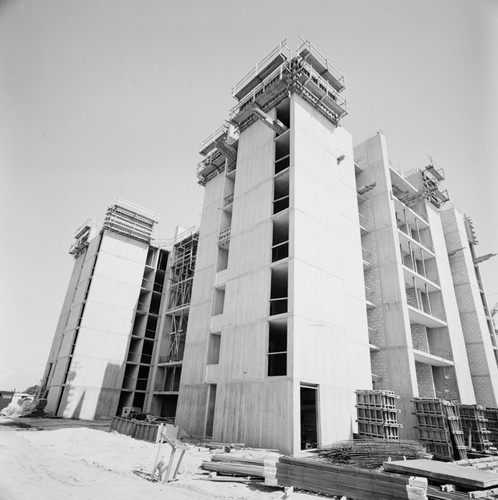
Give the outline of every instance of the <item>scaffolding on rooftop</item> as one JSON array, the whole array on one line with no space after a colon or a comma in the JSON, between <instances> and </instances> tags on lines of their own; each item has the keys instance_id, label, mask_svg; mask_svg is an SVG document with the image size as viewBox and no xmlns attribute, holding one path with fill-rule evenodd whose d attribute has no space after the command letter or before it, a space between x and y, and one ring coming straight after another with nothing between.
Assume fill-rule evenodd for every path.
<instances>
[{"instance_id":1,"label":"scaffolding on rooftop","mask_svg":"<svg viewBox=\"0 0 498 500\"><path fill-rule=\"evenodd\" d=\"M74 236L75 241L71 245L68 253L76 259L88 245L90 238L92 234L92 230L95 226L94 225L93 220L89 219L79 227Z\"/></svg>"},{"instance_id":2,"label":"scaffolding on rooftop","mask_svg":"<svg viewBox=\"0 0 498 500\"><path fill-rule=\"evenodd\" d=\"M338 92L340 92L345 89L345 82L344 77L314 45L310 41L305 40L300 36L299 37L302 43L298 48L297 51L300 56L317 70Z\"/></svg>"},{"instance_id":3,"label":"scaffolding on rooftop","mask_svg":"<svg viewBox=\"0 0 498 500\"><path fill-rule=\"evenodd\" d=\"M444 180L445 178L444 169L442 168L435 162L434 161L430 155L429 158L429 164L425 167L424 171L425 171L431 175L432 177L438 181Z\"/></svg>"},{"instance_id":4,"label":"scaffolding on rooftop","mask_svg":"<svg viewBox=\"0 0 498 500\"><path fill-rule=\"evenodd\" d=\"M300 37L301 43L297 50L297 55L293 58L285 40L280 43L232 88L232 95L238 102L230 111L228 123L221 126L200 143L200 154L206 157L197 166L197 176L201 186L224 170L234 170L236 159L238 137L232 137L230 131L232 126L240 133L269 110L275 107L292 93L298 94L336 126L347 113L347 101L339 94L345 87L344 78L316 48L310 41L306 41Z\"/></svg>"},{"instance_id":5,"label":"scaffolding on rooftop","mask_svg":"<svg viewBox=\"0 0 498 500\"><path fill-rule=\"evenodd\" d=\"M158 214L132 203L122 199L116 198L115 202L108 208L103 225L103 230L111 231L142 242L150 243L152 236L154 225L158 222L159 218Z\"/></svg>"},{"instance_id":6,"label":"scaffolding on rooftop","mask_svg":"<svg viewBox=\"0 0 498 500\"><path fill-rule=\"evenodd\" d=\"M231 93L234 98L239 99L249 91L256 85L258 80L261 81L266 78L267 78L268 74L273 72L275 68L279 66L284 62L290 59L291 55L290 49L287 45L285 40L283 40L258 63L237 83L234 86Z\"/></svg>"}]
</instances>

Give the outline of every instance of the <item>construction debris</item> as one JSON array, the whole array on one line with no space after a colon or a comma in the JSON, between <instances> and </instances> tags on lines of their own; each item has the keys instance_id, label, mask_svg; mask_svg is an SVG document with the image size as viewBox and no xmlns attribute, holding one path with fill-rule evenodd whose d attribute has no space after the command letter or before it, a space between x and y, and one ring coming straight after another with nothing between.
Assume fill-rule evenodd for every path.
<instances>
[{"instance_id":1,"label":"construction debris","mask_svg":"<svg viewBox=\"0 0 498 500\"><path fill-rule=\"evenodd\" d=\"M15 394L10 404L1 410L0 416L17 417L38 417L47 416L44 410L47 404L47 400L44 398L36 398L29 395Z\"/></svg>"},{"instance_id":2,"label":"construction debris","mask_svg":"<svg viewBox=\"0 0 498 500\"><path fill-rule=\"evenodd\" d=\"M201 440L200 445L207 448L211 450L217 449L221 449L227 452L231 451L233 449L240 449L245 448L245 444L243 443L225 443L209 441Z\"/></svg>"},{"instance_id":3,"label":"construction debris","mask_svg":"<svg viewBox=\"0 0 498 500\"><path fill-rule=\"evenodd\" d=\"M291 486L305 490L335 496L353 498L357 500L388 499L396 500L413 498L408 495L410 480L407 476L384 473L377 471L366 470L348 466L334 465L321 461L306 459L300 459L282 456L277 465L277 480L279 486ZM416 498L427 498L421 495Z\"/></svg>"},{"instance_id":4,"label":"construction debris","mask_svg":"<svg viewBox=\"0 0 498 500\"><path fill-rule=\"evenodd\" d=\"M164 483L176 480L184 455L188 446L177 439L178 432L178 428L169 424L160 424L158 428L156 442L158 445L155 462L152 471L151 478L154 479L157 471L159 481ZM165 443L169 444L171 448L171 452L168 461L165 458L159 459L162 445ZM175 466L175 455L178 450L181 451Z\"/></svg>"},{"instance_id":5,"label":"construction debris","mask_svg":"<svg viewBox=\"0 0 498 500\"><path fill-rule=\"evenodd\" d=\"M466 489L473 489L477 488L481 489L490 488L498 486L498 474L487 471L483 471L468 467L462 467L456 464L437 461L420 459L408 461L387 462L383 465L386 471L427 477L430 482L434 482L442 484L447 483Z\"/></svg>"},{"instance_id":6,"label":"construction debris","mask_svg":"<svg viewBox=\"0 0 498 500\"><path fill-rule=\"evenodd\" d=\"M326 448L323 448L318 451L318 456L325 459L330 463L349 465L365 469L373 469L381 467L383 463L390 459L393 460L431 458L431 455L426 452L426 449L417 442L408 440L392 441L377 439L362 439L358 440L343 441Z\"/></svg>"},{"instance_id":7,"label":"construction debris","mask_svg":"<svg viewBox=\"0 0 498 500\"><path fill-rule=\"evenodd\" d=\"M485 470L489 471L498 472L498 456L491 456L487 457L468 459L460 460L455 463L461 466L469 467L473 467L481 470Z\"/></svg>"},{"instance_id":8,"label":"construction debris","mask_svg":"<svg viewBox=\"0 0 498 500\"><path fill-rule=\"evenodd\" d=\"M277 486L276 473L277 463L281 455L265 450L242 450L240 451L213 455L210 461L203 462L202 467L205 470L221 474L247 477L254 478L264 478L266 485L273 486Z\"/></svg>"}]
</instances>

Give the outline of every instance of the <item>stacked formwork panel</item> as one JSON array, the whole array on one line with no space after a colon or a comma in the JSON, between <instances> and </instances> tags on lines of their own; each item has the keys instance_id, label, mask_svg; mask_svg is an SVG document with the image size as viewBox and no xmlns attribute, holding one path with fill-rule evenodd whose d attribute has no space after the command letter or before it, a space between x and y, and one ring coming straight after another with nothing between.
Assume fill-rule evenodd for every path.
<instances>
[{"instance_id":1,"label":"stacked formwork panel","mask_svg":"<svg viewBox=\"0 0 498 500\"><path fill-rule=\"evenodd\" d=\"M495 447L498 443L498 408L484 408L484 416L487 420L486 426L489 433L489 439Z\"/></svg>"},{"instance_id":2,"label":"stacked formwork panel","mask_svg":"<svg viewBox=\"0 0 498 500\"><path fill-rule=\"evenodd\" d=\"M438 460L450 460L467 458L462 429L460 425L456 404L446 400L425 398L416 398L413 400L415 407L415 413L418 425L419 435L419 439L426 447L428 452L432 453Z\"/></svg>"},{"instance_id":3,"label":"stacked formwork panel","mask_svg":"<svg viewBox=\"0 0 498 500\"><path fill-rule=\"evenodd\" d=\"M487 428L487 423L488 421L484 413L484 407L477 405L463 405L459 405L459 413L464 437L467 442L469 449L474 449L483 452L489 451L489 449L493 444L489 438L490 432Z\"/></svg>"},{"instance_id":4,"label":"stacked formwork panel","mask_svg":"<svg viewBox=\"0 0 498 500\"><path fill-rule=\"evenodd\" d=\"M398 423L398 414L400 411L396 406L396 400L400 398L393 391L383 390L358 390L356 393L357 404L356 405L357 411L358 433L361 437L377 438L389 440L399 440L399 429L402 425Z\"/></svg>"}]
</instances>

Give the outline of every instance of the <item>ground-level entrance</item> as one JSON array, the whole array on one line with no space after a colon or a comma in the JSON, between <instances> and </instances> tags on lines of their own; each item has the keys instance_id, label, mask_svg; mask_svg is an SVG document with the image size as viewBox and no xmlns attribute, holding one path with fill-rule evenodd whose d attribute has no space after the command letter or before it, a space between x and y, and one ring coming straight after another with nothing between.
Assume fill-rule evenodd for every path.
<instances>
[{"instance_id":1,"label":"ground-level entrance","mask_svg":"<svg viewBox=\"0 0 498 500\"><path fill-rule=\"evenodd\" d=\"M318 386L304 385L303 383L300 388L301 441L301 449L317 448L318 444L317 415L318 417L317 404Z\"/></svg>"}]
</instances>

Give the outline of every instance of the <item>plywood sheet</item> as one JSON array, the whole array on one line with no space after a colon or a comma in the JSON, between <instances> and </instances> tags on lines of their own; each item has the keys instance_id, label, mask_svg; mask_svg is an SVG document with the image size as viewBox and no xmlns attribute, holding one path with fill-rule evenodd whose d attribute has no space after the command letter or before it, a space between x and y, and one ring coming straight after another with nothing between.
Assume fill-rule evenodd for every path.
<instances>
[{"instance_id":1,"label":"plywood sheet","mask_svg":"<svg viewBox=\"0 0 498 500\"><path fill-rule=\"evenodd\" d=\"M406 474L426 477L430 480L442 481L462 487L479 488L486 488L493 487L498 485L498 474L493 472L485 471L468 467L459 466L455 464L423 459L413 460L387 462L383 464L386 471L396 472Z\"/></svg>"}]
</instances>

